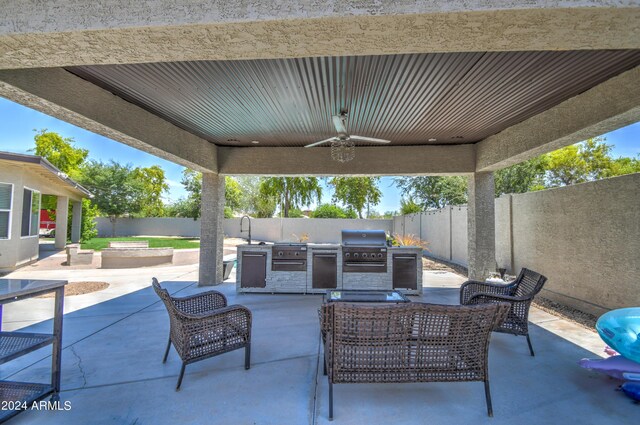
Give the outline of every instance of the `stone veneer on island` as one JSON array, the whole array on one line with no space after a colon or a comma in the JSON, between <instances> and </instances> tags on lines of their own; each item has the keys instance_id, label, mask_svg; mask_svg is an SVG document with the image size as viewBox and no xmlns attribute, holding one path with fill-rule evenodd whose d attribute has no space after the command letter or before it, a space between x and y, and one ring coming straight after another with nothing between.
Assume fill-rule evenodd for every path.
<instances>
[{"instance_id":1,"label":"stone veneer on island","mask_svg":"<svg viewBox=\"0 0 640 425\"><path fill-rule=\"evenodd\" d=\"M237 246L237 260L236 289L238 293L248 292L257 293L323 293L332 288L318 287L318 282L314 283L314 255L326 255L329 261L333 260L335 253L335 267L336 271L335 284L335 289L396 289L407 294L422 294L422 249L418 247L387 247L387 256L386 271L377 273L371 272L343 272L342 246L338 244L307 244L306 249L306 271L272 271L272 245L244 245ZM394 264L400 264L405 261L404 274L396 273L394 283ZM412 269L407 275L407 266L415 269L415 276ZM243 282L243 271L246 276Z\"/></svg>"}]
</instances>

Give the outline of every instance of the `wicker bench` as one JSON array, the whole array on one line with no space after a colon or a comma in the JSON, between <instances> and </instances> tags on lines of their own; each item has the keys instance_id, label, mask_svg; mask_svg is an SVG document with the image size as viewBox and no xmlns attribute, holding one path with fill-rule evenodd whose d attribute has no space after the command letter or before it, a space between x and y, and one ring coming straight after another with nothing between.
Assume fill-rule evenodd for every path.
<instances>
[{"instance_id":1,"label":"wicker bench","mask_svg":"<svg viewBox=\"0 0 640 425\"><path fill-rule=\"evenodd\" d=\"M479 381L484 382L486 402L489 417L493 415L490 395L488 371L488 348L491 331L501 323L509 309L509 304L503 303L469 306L423 304L419 303L384 305L372 305L341 303L327 303L322 306L320 312L321 332L325 345L325 372L328 376L329 386L329 419L333 419L333 383L390 383Z\"/></svg>"}]
</instances>

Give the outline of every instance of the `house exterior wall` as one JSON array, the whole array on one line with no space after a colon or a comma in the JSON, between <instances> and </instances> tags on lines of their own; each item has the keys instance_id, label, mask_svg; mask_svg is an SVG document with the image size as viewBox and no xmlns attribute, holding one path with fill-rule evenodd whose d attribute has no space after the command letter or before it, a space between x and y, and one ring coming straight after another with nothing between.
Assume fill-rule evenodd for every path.
<instances>
[{"instance_id":1,"label":"house exterior wall","mask_svg":"<svg viewBox=\"0 0 640 425\"><path fill-rule=\"evenodd\" d=\"M12 205L10 216L10 239L0 239L0 272L8 272L19 266L38 259L39 240L38 235L25 237L21 237L21 232L23 200L23 188L27 188L38 191L42 194L52 194L52 183L48 180L31 171L25 169L18 164L14 165L3 163L0 169L0 182L13 184ZM65 193L65 190L60 187L55 187L55 193ZM70 192L68 196L74 196Z\"/></svg>"},{"instance_id":2,"label":"house exterior wall","mask_svg":"<svg viewBox=\"0 0 640 425\"><path fill-rule=\"evenodd\" d=\"M38 259L38 236L21 237L21 225L22 223L21 214L23 206L23 190L25 186L31 189L41 191L41 187L37 179L25 172L19 167L8 166L0 168L0 182L5 183L13 184L12 199L12 206L10 216L10 235L9 239L0 239L0 272L5 271L9 271L20 265Z\"/></svg>"}]
</instances>

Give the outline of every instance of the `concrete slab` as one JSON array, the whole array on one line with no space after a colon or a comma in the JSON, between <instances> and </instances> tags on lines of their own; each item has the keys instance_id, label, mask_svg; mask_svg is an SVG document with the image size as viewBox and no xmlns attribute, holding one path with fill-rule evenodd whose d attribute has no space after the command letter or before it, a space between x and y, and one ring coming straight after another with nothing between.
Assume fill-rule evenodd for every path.
<instances>
[{"instance_id":1,"label":"concrete slab","mask_svg":"<svg viewBox=\"0 0 640 425\"><path fill-rule=\"evenodd\" d=\"M106 281L113 285L105 291L68 298L65 316L62 363L62 400L72 402L70 411L26 411L11 420L9 424L66 423L119 424L126 423L319 424L328 423L327 381L318 365L321 357L317 311L323 299L318 295L236 294L233 279L213 288L196 287L197 267L178 266L135 270L75 270L72 279ZM482 383L462 383L351 385L334 385L335 407L335 424L433 423L550 424L567 422L631 424L638 408L614 388L619 383L579 368L576 363L580 358L593 356L605 346L594 333L537 309L532 309L531 335L537 356L529 356L525 338L502 334L493 334L490 349L490 372L495 418L487 418ZM226 294L229 302L248 306L253 314L252 343L252 368L248 372L243 369L243 351L239 350L189 365L180 392L174 391L181 360L172 349L166 364L161 363L169 328L166 310L150 287L150 280L155 274L172 293L186 295L214 289ZM466 279L451 273L424 272L425 294L410 300L457 305L460 284ZM28 300L14 304L14 309L5 309L5 327L39 330L51 325L46 312L47 300ZM1 367L0 377L40 381L49 379L50 350L45 348Z\"/></svg>"}]
</instances>

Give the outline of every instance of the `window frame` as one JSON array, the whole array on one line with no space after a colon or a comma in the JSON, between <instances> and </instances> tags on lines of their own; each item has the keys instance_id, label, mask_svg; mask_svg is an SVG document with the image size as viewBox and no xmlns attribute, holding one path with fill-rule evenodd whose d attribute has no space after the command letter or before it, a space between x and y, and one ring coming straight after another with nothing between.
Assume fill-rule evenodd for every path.
<instances>
[{"instance_id":1,"label":"window frame","mask_svg":"<svg viewBox=\"0 0 640 425\"><path fill-rule=\"evenodd\" d=\"M39 224L40 214L42 199L42 195L41 191L34 189L27 186L23 186L23 194L25 189L31 191L31 198L29 208L31 211L33 200L33 194L38 192L39 196L38 208L37 207L38 213L38 222L37 231L35 235L30 234L26 236L22 236L22 229L20 239L37 238L39 237ZM29 232L31 232L33 214L29 214ZM23 208L22 212L21 217L22 218L24 212L25 200L23 196ZM21 224L21 230L22 228L22 222Z\"/></svg>"},{"instance_id":2,"label":"window frame","mask_svg":"<svg viewBox=\"0 0 640 425\"><path fill-rule=\"evenodd\" d=\"M6 185L10 186L10 199L9 210L0 208L0 212L8 212L8 223L7 236L6 238L0 235L0 240L11 240L12 221L13 213L12 215L13 210L14 194L15 185L12 183L0 182L0 184Z\"/></svg>"}]
</instances>

